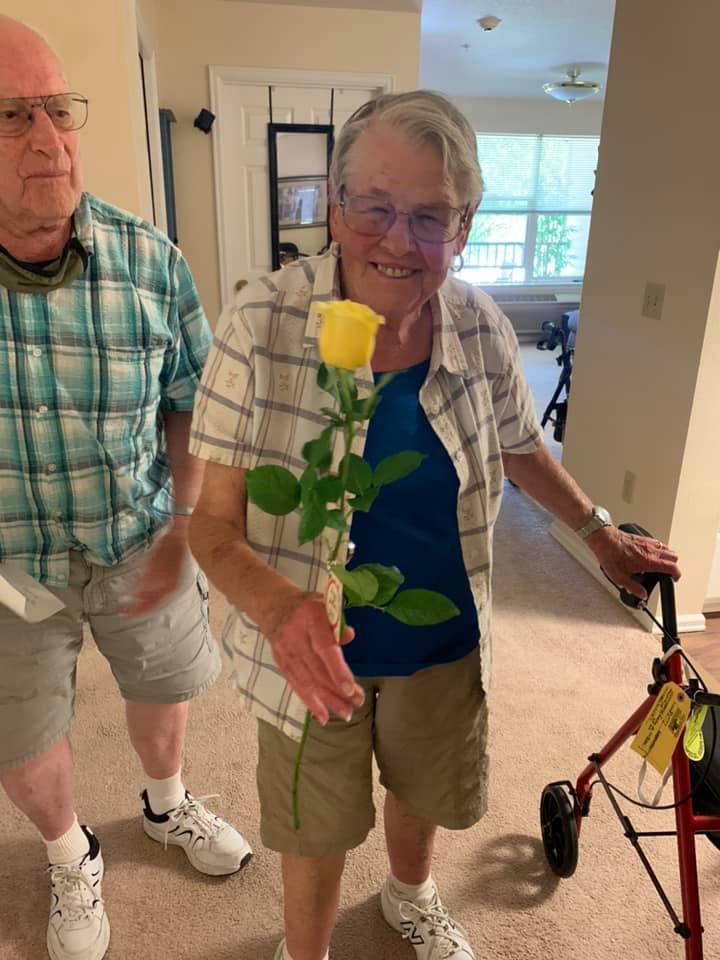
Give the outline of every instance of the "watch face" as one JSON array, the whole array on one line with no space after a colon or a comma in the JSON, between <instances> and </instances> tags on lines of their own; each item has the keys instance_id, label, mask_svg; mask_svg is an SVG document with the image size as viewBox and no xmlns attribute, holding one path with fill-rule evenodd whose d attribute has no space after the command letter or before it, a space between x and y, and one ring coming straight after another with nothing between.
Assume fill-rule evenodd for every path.
<instances>
[{"instance_id":1,"label":"watch face","mask_svg":"<svg viewBox=\"0 0 720 960\"><path fill-rule=\"evenodd\" d=\"M612 522L610 514L608 510L603 507L599 506L595 506L593 509L593 516L600 520L603 524L608 525Z\"/></svg>"}]
</instances>

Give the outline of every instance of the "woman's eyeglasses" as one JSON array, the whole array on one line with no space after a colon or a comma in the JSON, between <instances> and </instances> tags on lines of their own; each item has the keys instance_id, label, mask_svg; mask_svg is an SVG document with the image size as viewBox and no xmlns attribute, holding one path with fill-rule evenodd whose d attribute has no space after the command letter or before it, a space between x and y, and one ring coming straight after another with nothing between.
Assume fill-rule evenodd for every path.
<instances>
[{"instance_id":1,"label":"woman's eyeglasses","mask_svg":"<svg viewBox=\"0 0 720 960\"><path fill-rule=\"evenodd\" d=\"M339 205L342 210L345 223L350 230L363 236L381 236L389 231L399 216L407 216L410 232L416 240L427 243L440 244L452 242L459 235L467 220L469 205L462 210L442 204L420 206L410 212L399 211L388 201L371 196L348 194L344 186L340 188Z\"/></svg>"}]
</instances>

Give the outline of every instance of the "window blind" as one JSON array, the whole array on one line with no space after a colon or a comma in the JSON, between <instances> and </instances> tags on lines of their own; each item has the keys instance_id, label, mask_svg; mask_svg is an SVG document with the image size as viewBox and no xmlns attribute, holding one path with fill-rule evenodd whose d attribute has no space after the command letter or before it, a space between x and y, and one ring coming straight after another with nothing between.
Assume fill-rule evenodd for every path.
<instances>
[{"instance_id":1,"label":"window blind","mask_svg":"<svg viewBox=\"0 0 720 960\"><path fill-rule=\"evenodd\" d=\"M599 137L476 133L478 156L486 186L486 190L480 208L480 213L548 213L552 212L587 213L591 211Z\"/></svg>"}]
</instances>

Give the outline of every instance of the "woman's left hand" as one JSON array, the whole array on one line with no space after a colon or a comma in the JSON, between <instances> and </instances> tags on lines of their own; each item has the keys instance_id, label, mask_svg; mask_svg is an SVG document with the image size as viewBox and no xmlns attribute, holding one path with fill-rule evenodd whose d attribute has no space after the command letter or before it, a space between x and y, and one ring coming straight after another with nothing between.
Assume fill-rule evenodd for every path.
<instances>
[{"instance_id":1,"label":"woman's left hand","mask_svg":"<svg viewBox=\"0 0 720 960\"><path fill-rule=\"evenodd\" d=\"M646 599L646 592L638 582L632 578L634 574L652 572L669 575L676 581L680 578L681 572L677 562L679 556L664 543L654 538L637 536L626 533L613 526L606 526L590 535L585 542L595 555L604 571L617 586L642 599Z\"/></svg>"}]
</instances>

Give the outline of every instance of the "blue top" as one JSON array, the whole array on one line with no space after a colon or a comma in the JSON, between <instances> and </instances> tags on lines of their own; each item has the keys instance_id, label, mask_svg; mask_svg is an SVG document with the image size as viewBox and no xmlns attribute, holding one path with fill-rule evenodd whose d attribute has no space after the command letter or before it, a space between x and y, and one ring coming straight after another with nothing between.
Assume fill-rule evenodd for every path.
<instances>
[{"instance_id":1,"label":"blue top","mask_svg":"<svg viewBox=\"0 0 720 960\"><path fill-rule=\"evenodd\" d=\"M375 562L398 567L406 578L402 588L426 588L448 596L460 610L460 615L439 625L418 627L402 624L387 614L368 608L348 609L346 618L357 634L353 642L344 648L345 658L356 676L409 676L423 668L460 659L472 651L479 639L478 621L462 555L457 520L457 502L459 483L452 461L430 425L419 400L419 392L428 374L429 360L401 372L383 389L381 401L370 421L364 456L374 468L382 458L409 448L427 456L419 468L410 475L383 488L368 513L354 513L350 538L357 546L350 568L362 563Z\"/></svg>"}]
</instances>

